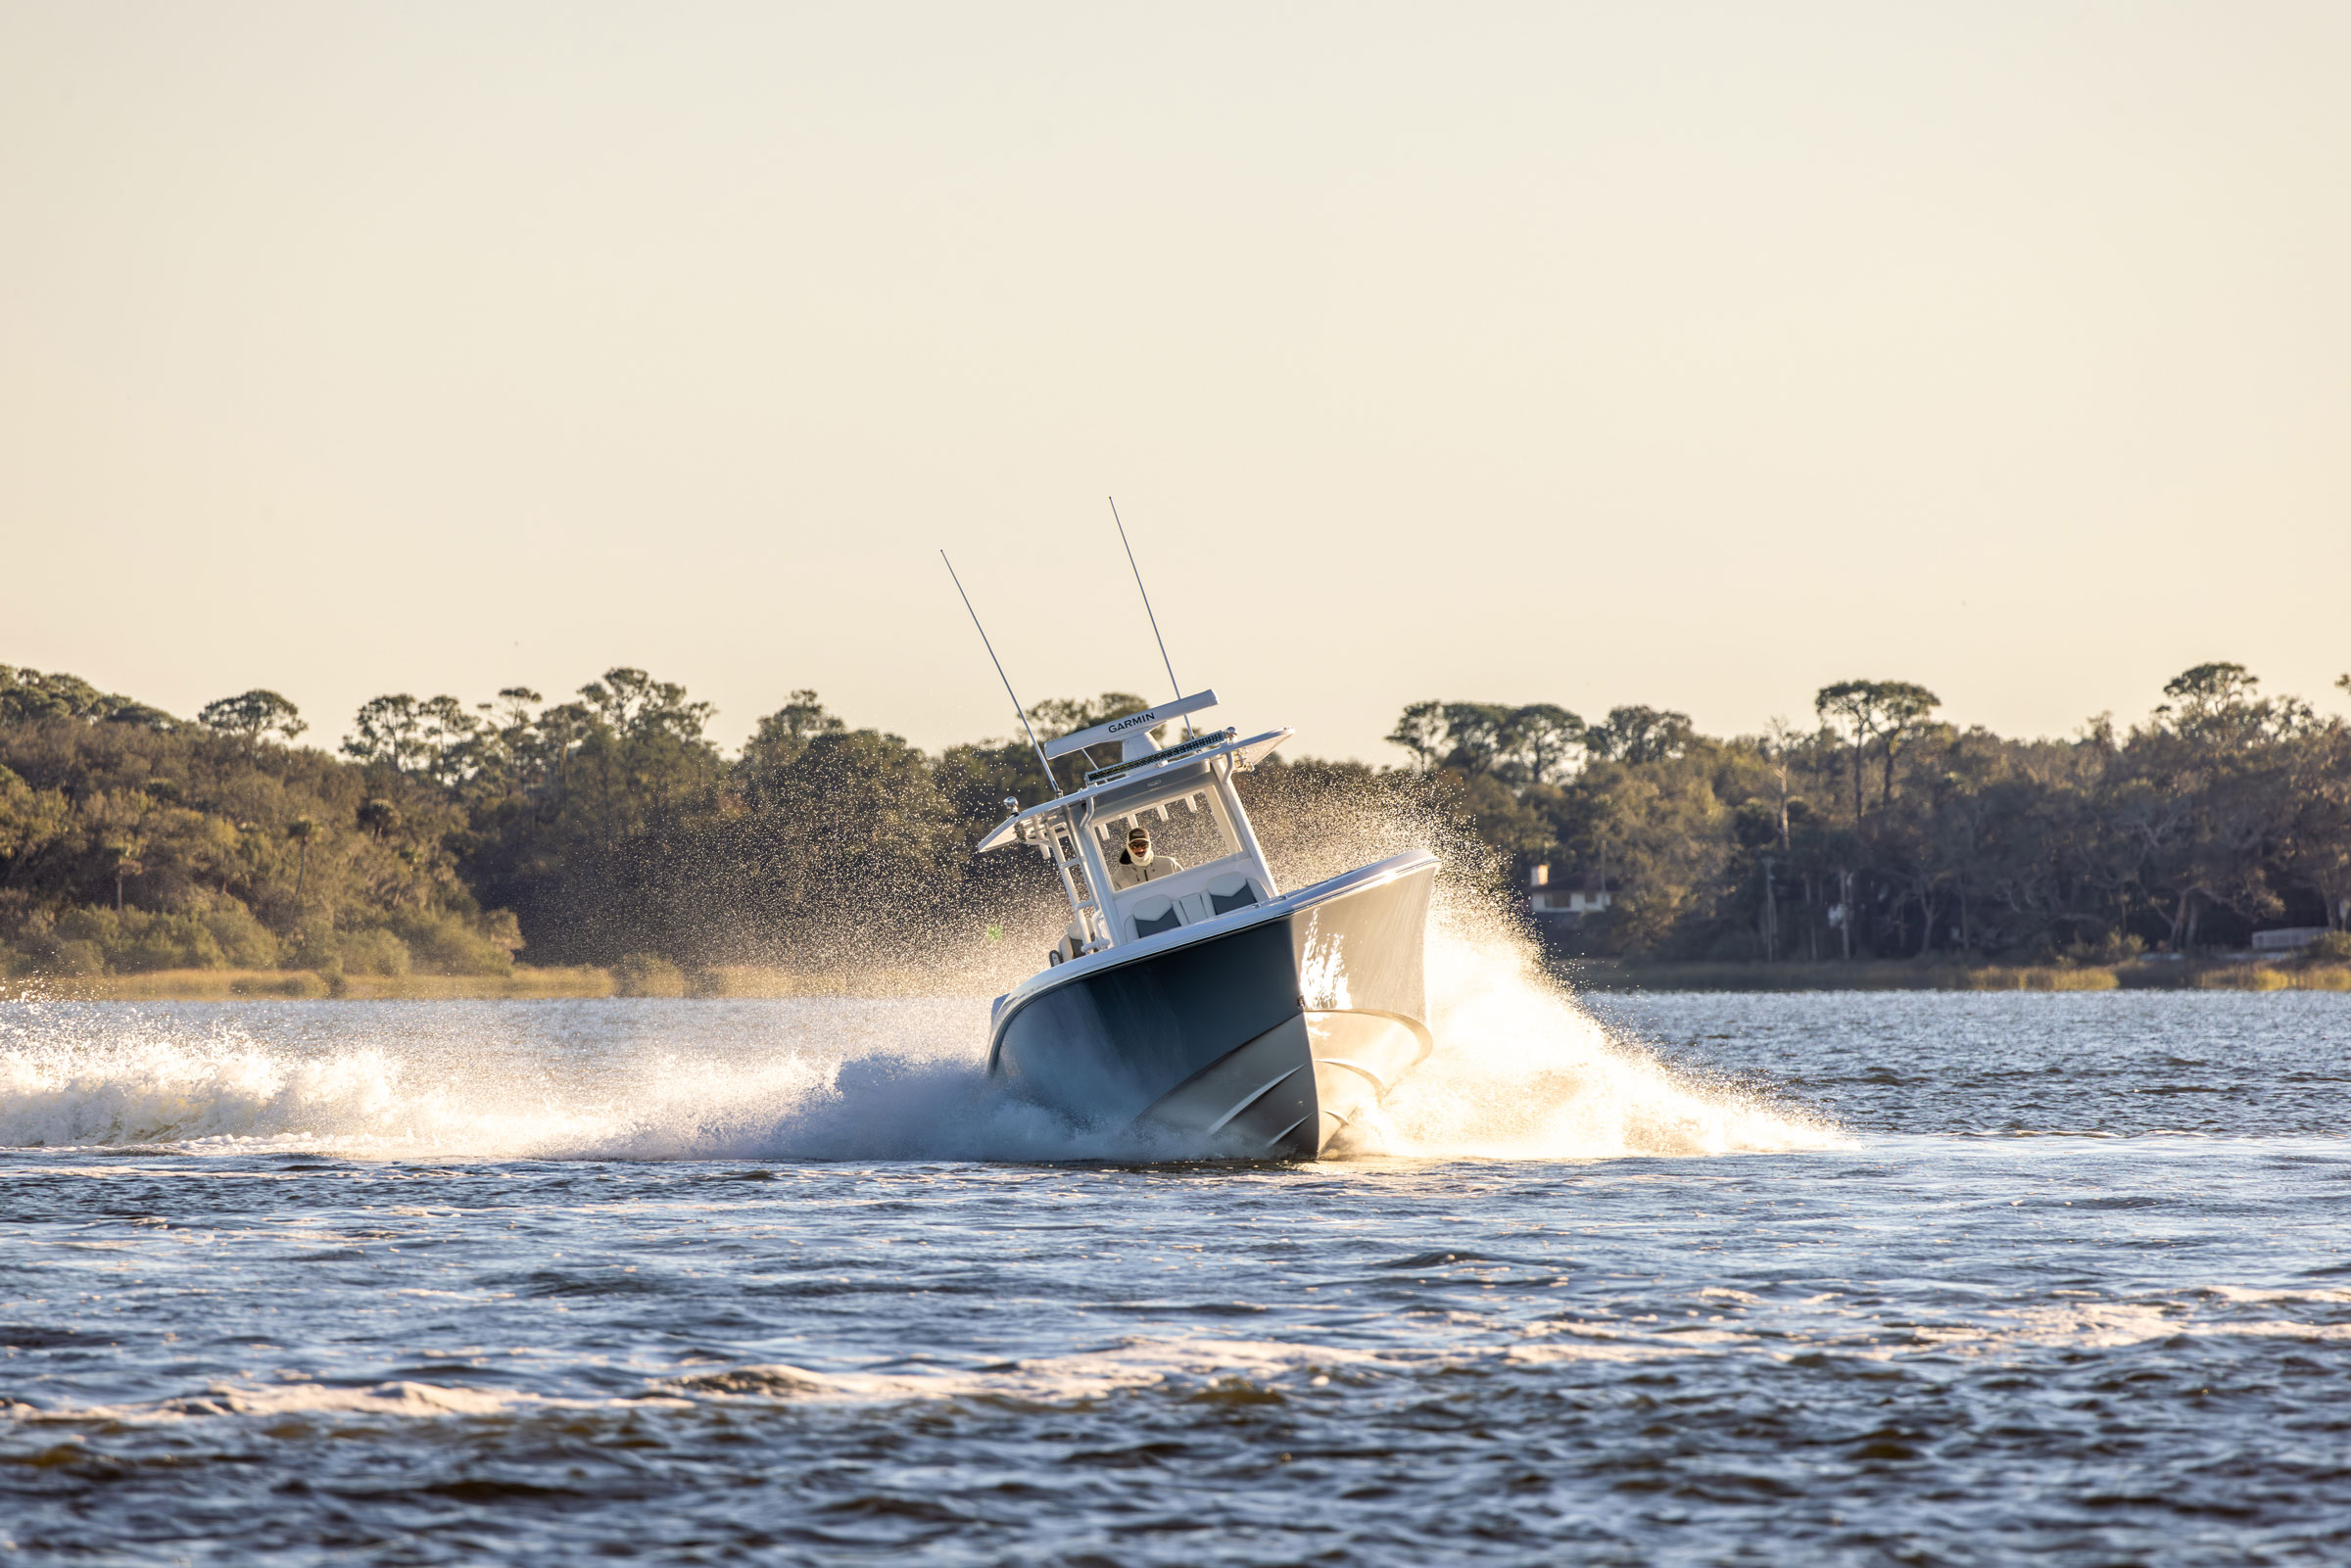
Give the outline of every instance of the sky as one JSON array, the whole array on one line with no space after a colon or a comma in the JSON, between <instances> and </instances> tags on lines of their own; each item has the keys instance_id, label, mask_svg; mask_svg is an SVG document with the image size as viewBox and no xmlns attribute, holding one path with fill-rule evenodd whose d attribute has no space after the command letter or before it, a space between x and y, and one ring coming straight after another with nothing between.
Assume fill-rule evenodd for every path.
<instances>
[{"instance_id":1,"label":"sky","mask_svg":"<svg viewBox=\"0 0 2351 1568\"><path fill-rule=\"evenodd\" d=\"M2062 736L2095 713L2142 716L2183 667L2225 658L2340 713L2351 639L2351 8L2338 4L1377 5L155 4L0 1L0 662L72 673L180 713L253 686L283 691L330 744L375 693L567 692L616 664L686 684L731 746L795 689L926 746L1012 732L1010 709L938 558L950 551L1024 700L1169 687L1105 501L1118 498L1183 688L1215 687L1225 723L1297 726L1299 752L1403 761L1380 737L1420 698L1681 708L1714 734L1808 719L1815 689L1850 677L1922 682L1957 723Z\"/></svg>"}]
</instances>

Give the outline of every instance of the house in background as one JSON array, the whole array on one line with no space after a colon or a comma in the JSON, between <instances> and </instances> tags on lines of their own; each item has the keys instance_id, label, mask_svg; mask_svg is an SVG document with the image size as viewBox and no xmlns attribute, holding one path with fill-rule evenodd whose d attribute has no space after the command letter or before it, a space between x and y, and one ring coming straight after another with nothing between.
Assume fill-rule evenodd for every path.
<instances>
[{"instance_id":1,"label":"house in background","mask_svg":"<svg viewBox=\"0 0 2351 1568\"><path fill-rule=\"evenodd\" d=\"M1609 909L1614 899L1607 879L1594 873L1553 883L1549 864L1538 864L1528 872L1528 911L1539 923L1575 922Z\"/></svg>"},{"instance_id":2,"label":"house in background","mask_svg":"<svg viewBox=\"0 0 2351 1568\"><path fill-rule=\"evenodd\" d=\"M2323 927L2297 927L2256 931L2250 935L2250 945L2254 952L2275 952L2291 951L2308 946L2327 930Z\"/></svg>"}]
</instances>

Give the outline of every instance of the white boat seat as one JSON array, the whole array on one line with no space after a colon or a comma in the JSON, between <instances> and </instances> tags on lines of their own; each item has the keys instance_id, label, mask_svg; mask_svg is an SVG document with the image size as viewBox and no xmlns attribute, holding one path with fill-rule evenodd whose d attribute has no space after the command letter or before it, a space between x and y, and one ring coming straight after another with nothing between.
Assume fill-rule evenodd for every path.
<instances>
[{"instance_id":1,"label":"white boat seat","mask_svg":"<svg viewBox=\"0 0 2351 1568\"><path fill-rule=\"evenodd\" d=\"M1133 908L1132 923L1137 938L1144 937L1177 928L1182 922L1172 900L1166 897L1155 897L1140 901Z\"/></svg>"},{"instance_id":2,"label":"white boat seat","mask_svg":"<svg viewBox=\"0 0 2351 1568\"><path fill-rule=\"evenodd\" d=\"M1257 904L1259 900L1254 884L1240 874L1226 874L1212 880L1208 886L1209 901L1215 914L1220 915Z\"/></svg>"}]
</instances>

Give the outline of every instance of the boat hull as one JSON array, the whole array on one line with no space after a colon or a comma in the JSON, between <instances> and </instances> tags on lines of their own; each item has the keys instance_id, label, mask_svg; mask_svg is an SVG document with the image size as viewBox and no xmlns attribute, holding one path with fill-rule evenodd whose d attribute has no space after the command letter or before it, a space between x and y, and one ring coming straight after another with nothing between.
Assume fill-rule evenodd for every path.
<instances>
[{"instance_id":1,"label":"boat hull","mask_svg":"<svg viewBox=\"0 0 2351 1568\"><path fill-rule=\"evenodd\" d=\"M1263 909L1128 946L1044 973L1002 1000L994 1023L989 1069L1025 1095L1081 1121L1102 1125L1137 1122L1174 1137L1184 1152L1207 1158L1313 1158L1330 1147L1429 1052L1423 963L1426 919L1436 867L1435 857L1415 851L1287 895Z\"/></svg>"}]
</instances>

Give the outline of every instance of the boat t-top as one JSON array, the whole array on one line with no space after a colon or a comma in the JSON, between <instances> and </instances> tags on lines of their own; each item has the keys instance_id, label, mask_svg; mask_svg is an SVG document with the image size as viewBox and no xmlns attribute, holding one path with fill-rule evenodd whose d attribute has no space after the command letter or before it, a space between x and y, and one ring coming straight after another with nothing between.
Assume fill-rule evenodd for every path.
<instances>
[{"instance_id":1,"label":"boat t-top","mask_svg":"<svg viewBox=\"0 0 2351 1568\"><path fill-rule=\"evenodd\" d=\"M1142 1123L1190 1157L1316 1158L1344 1136L1431 1050L1424 990L1423 936L1438 859L1415 849L1285 893L1264 855L1234 783L1293 735L1288 728L1241 738L1236 730L1195 731L1190 718L1218 704L1213 689L1097 724L1039 745L1049 777L1055 760L1117 745L1118 760L1083 772L1081 785L1026 808L1008 798L1009 817L978 842L975 853L1028 846L1053 867L1072 918L1043 969L994 1003L988 1070L1031 1098L1090 1125ZM1169 744L1154 736L1181 719L1185 734Z\"/></svg>"}]
</instances>

